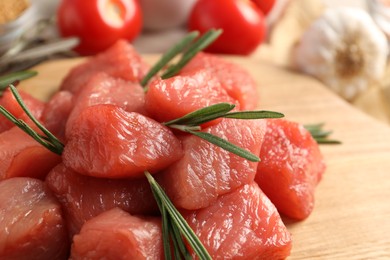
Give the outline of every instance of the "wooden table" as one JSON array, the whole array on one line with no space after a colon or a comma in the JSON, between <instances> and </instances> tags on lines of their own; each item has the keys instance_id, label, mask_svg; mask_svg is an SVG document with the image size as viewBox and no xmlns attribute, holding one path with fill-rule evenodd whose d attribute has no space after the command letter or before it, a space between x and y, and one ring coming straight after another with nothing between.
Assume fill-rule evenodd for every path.
<instances>
[{"instance_id":1,"label":"wooden table","mask_svg":"<svg viewBox=\"0 0 390 260\"><path fill-rule=\"evenodd\" d=\"M311 123L326 122L326 127L335 131L332 137L342 141L343 145L325 145L321 146L328 165L325 175L316 192L316 205L313 213L307 220L294 223L290 221L286 223L293 236L293 249L290 259L390 259L390 127L373 119L354 108L329 91L318 82L310 78L285 70L263 61L256 61L245 59L232 59L248 69L257 80L261 96L259 104L261 108L279 111L285 113L287 119L298 121L302 123ZM80 62L79 60L68 60L44 64L37 68L41 75L25 82L20 87L29 89L36 96L44 99L56 88L61 78L73 64Z\"/></svg>"}]
</instances>

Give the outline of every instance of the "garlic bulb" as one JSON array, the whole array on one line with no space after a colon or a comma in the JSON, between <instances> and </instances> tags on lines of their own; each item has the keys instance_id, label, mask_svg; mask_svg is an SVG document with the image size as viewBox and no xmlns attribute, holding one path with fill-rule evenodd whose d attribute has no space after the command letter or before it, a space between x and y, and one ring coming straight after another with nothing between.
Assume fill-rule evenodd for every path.
<instances>
[{"instance_id":1,"label":"garlic bulb","mask_svg":"<svg viewBox=\"0 0 390 260\"><path fill-rule=\"evenodd\" d=\"M356 96L367 89L371 81L380 79L384 74L387 59L388 49L387 41L385 35L377 27L370 16L364 10L352 8L327 9L324 14L311 25L303 35L300 41L295 48L292 59L296 66L305 73L315 76L322 81L329 87L341 96L349 101L353 100Z\"/></svg>"}]
</instances>

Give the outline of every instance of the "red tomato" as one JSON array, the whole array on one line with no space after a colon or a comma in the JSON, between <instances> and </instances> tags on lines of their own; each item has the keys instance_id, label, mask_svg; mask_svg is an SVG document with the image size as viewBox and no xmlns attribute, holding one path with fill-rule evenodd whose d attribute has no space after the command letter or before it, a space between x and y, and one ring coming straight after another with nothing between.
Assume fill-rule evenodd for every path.
<instances>
[{"instance_id":1,"label":"red tomato","mask_svg":"<svg viewBox=\"0 0 390 260\"><path fill-rule=\"evenodd\" d=\"M220 53L246 55L254 51L259 44L264 40L266 32L266 28L264 16L254 3L248 0L199 0L195 5L191 13L188 24L189 30L197 30L203 33L212 28L219 28L223 29L223 33L213 44L208 47L206 51Z\"/></svg>"},{"instance_id":2,"label":"red tomato","mask_svg":"<svg viewBox=\"0 0 390 260\"><path fill-rule=\"evenodd\" d=\"M274 5L276 0L252 0L258 7L263 13L265 15L267 15L271 10Z\"/></svg>"},{"instance_id":3,"label":"red tomato","mask_svg":"<svg viewBox=\"0 0 390 260\"><path fill-rule=\"evenodd\" d=\"M58 28L63 37L75 36L80 38L80 44L74 49L82 55L90 55L95 54L108 48L119 39L123 38L131 41L138 35L142 27L142 14L137 0L62 0L57 12Z\"/></svg>"}]
</instances>

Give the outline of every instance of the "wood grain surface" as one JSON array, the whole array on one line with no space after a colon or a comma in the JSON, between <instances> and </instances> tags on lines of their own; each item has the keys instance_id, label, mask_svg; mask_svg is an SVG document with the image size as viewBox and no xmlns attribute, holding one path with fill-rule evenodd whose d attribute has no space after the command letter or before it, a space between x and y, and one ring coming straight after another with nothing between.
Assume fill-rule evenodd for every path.
<instances>
[{"instance_id":1,"label":"wood grain surface","mask_svg":"<svg viewBox=\"0 0 390 260\"><path fill-rule=\"evenodd\" d=\"M294 120L305 124L310 123L326 122L326 128L334 130L333 137L342 141L343 145L322 145L321 149L325 156L328 167L323 179L316 192L316 205L314 211L310 217L304 221L300 222L285 221L293 237L293 249L290 259L390 259L390 128L386 125L377 121L357 110L336 96L315 80L280 68L265 62L256 62L247 59L229 58L248 69L256 79L261 95L259 102L259 108L273 110L285 113L287 119ZM38 98L45 99L56 90L62 78L72 66L81 61L77 59L51 62L38 66L39 76L24 82L20 87L26 89ZM145 57L151 62L156 57Z\"/></svg>"}]
</instances>

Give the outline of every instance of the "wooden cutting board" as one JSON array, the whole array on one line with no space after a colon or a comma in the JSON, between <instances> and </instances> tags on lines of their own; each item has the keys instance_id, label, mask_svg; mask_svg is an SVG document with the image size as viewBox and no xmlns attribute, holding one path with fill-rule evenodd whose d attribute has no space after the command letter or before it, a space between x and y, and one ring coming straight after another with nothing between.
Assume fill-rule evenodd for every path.
<instances>
[{"instance_id":1,"label":"wooden cutting board","mask_svg":"<svg viewBox=\"0 0 390 260\"><path fill-rule=\"evenodd\" d=\"M287 119L293 120L303 123L311 123L326 122L326 128L334 130L333 137L342 141L343 145L322 145L321 149L325 156L328 167L323 179L316 192L316 205L313 213L307 220L300 222L285 221L293 237L293 249L290 259L390 259L390 128L355 109L332 93L318 82L310 78L280 68L268 63L236 58L232 61L239 63L250 71L257 81L261 95L259 102L259 108L279 111L285 113ZM38 98L45 99L56 90L61 79L73 65L79 63L81 59L49 62L37 67L40 75L23 83L21 87L29 91ZM145 57L151 62L156 57Z\"/></svg>"}]
</instances>

